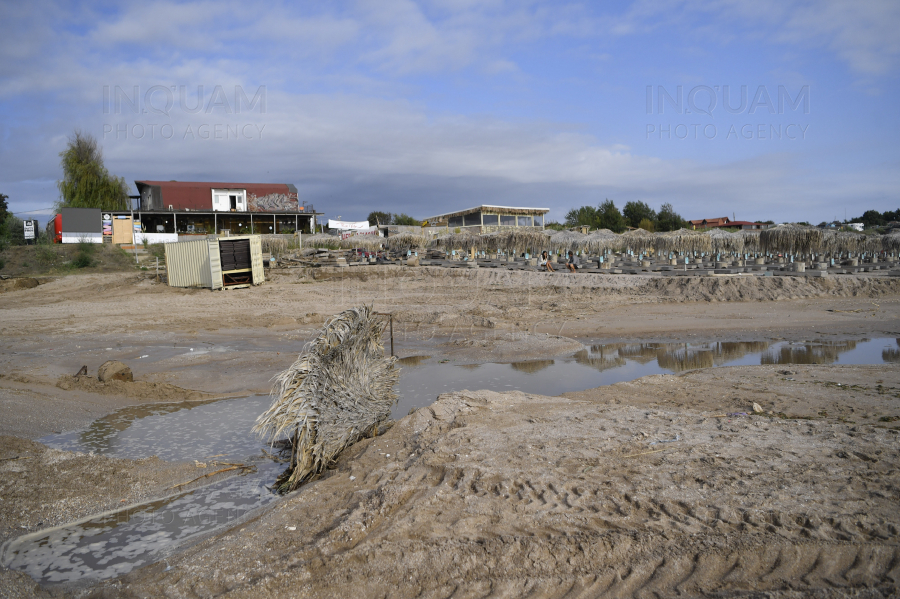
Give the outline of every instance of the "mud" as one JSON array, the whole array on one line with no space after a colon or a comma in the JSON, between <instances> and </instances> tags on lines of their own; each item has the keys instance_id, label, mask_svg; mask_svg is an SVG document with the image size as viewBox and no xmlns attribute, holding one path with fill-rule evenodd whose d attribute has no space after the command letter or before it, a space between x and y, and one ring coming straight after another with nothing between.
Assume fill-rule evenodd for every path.
<instances>
[{"instance_id":1,"label":"mud","mask_svg":"<svg viewBox=\"0 0 900 599\"><path fill-rule=\"evenodd\" d=\"M280 500L256 518L116 580L90 585L39 589L22 573L0 570L0 596L294 596L722 596L888 596L900 593L898 429L900 422L900 370L896 364L872 366L774 365L692 370L678 376L662 375L559 397L476 391L452 393L402 419L383 436L355 445L324 478ZM380 269L323 269L274 272L265 286L228 292L173 289L132 273L69 276L3 294L0 316L0 435L0 458L26 451L39 458L0 461L4 535L103 511L120 502L158 496L197 466L56 452L27 440L80 427L122 406L268 391L271 377L284 369L329 315L362 302L394 315L396 353L454 360L521 362L572 353L582 341L835 339L900 336L900 279L877 276L818 279L754 277L702 279L384 267ZM93 373L108 359L119 359L133 369L135 382L100 386ZM85 364L92 377L71 377Z\"/></svg>"}]
</instances>

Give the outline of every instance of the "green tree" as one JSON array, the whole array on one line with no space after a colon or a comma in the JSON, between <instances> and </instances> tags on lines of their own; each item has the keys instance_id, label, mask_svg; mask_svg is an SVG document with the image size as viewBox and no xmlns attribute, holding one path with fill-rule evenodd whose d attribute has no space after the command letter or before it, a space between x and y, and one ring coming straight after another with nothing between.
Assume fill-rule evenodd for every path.
<instances>
[{"instance_id":1,"label":"green tree","mask_svg":"<svg viewBox=\"0 0 900 599\"><path fill-rule=\"evenodd\" d=\"M421 226L421 222L408 215L404 213L400 213L393 216L393 225L417 226Z\"/></svg>"},{"instance_id":2,"label":"green tree","mask_svg":"<svg viewBox=\"0 0 900 599\"><path fill-rule=\"evenodd\" d=\"M367 219L371 227L376 225L381 226L391 224L392 220L392 214L388 212L377 211L373 211L368 215Z\"/></svg>"},{"instance_id":3,"label":"green tree","mask_svg":"<svg viewBox=\"0 0 900 599\"><path fill-rule=\"evenodd\" d=\"M626 227L625 220L621 212L615 206L613 201L606 199L598 208L597 213L599 222L597 228L605 228L617 233L623 232Z\"/></svg>"},{"instance_id":4,"label":"green tree","mask_svg":"<svg viewBox=\"0 0 900 599\"><path fill-rule=\"evenodd\" d=\"M661 232L678 230L678 229L686 227L688 223L676 212L671 203L663 203L657 215L656 224L656 230Z\"/></svg>"},{"instance_id":5,"label":"green tree","mask_svg":"<svg viewBox=\"0 0 900 599\"><path fill-rule=\"evenodd\" d=\"M645 230L649 232L655 232L655 225L653 221L647 218L643 218L638 224L637 227Z\"/></svg>"},{"instance_id":6,"label":"green tree","mask_svg":"<svg viewBox=\"0 0 900 599\"><path fill-rule=\"evenodd\" d=\"M651 222L655 221L657 217L656 212L648 205L641 201L631 201L626 203L623 209L623 215L628 226L643 228L640 224L642 220L647 220Z\"/></svg>"},{"instance_id":7,"label":"green tree","mask_svg":"<svg viewBox=\"0 0 900 599\"><path fill-rule=\"evenodd\" d=\"M565 216L565 224L567 227L588 226L593 229L597 229L600 221L597 209L591 206L581 206L583 207L571 209Z\"/></svg>"},{"instance_id":8,"label":"green tree","mask_svg":"<svg viewBox=\"0 0 900 599\"><path fill-rule=\"evenodd\" d=\"M76 129L69 141L66 150L60 153L63 178L57 184L62 198L57 207L86 208L99 208L103 210L128 210L128 188L123 178L118 178L110 174L103 165L102 152L95 138Z\"/></svg>"},{"instance_id":9,"label":"green tree","mask_svg":"<svg viewBox=\"0 0 900 599\"><path fill-rule=\"evenodd\" d=\"M8 196L4 194L0 193L0 223L5 222L8 211Z\"/></svg>"}]
</instances>

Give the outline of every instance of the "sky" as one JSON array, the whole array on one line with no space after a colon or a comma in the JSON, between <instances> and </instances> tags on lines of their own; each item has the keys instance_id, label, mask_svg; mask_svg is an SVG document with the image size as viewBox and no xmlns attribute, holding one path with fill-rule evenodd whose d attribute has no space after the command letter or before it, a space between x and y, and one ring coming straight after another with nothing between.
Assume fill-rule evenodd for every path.
<instances>
[{"instance_id":1,"label":"sky","mask_svg":"<svg viewBox=\"0 0 900 599\"><path fill-rule=\"evenodd\" d=\"M101 144L106 168L134 188L134 180L294 183L303 199L328 218L363 220L374 209L422 218L483 204L550 208L548 219L562 221L571 208L612 200L621 210L628 201L643 201L655 209L669 202L682 217L817 222L900 208L900 112L897 108L900 66L900 1L844 1L741 0L600 2L459 0L389 0L137 2L34 2L0 2L0 190L17 216L45 221L58 197L59 155L76 129L94 136Z\"/></svg>"}]
</instances>

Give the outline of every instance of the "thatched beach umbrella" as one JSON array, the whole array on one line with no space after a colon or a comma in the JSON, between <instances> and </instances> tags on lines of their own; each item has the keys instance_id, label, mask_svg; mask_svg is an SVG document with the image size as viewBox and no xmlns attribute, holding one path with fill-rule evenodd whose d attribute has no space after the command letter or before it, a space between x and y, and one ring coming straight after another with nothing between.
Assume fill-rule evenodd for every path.
<instances>
[{"instance_id":1,"label":"thatched beach umbrella","mask_svg":"<svg viewBox=\"0 0 900 599\"><path fill-rule=\"evenodd\" d=\"M882 250L889 253L895 253L900 252L900 232L894 232L889 234L882 236Z\"/></svg>"},{"instance_id":2,"label":"thatched beach umbrella","mask_svg":"<svg viewBox=\"0 0 900 599\"><path fill-rule=\"evenodd\" d=\"M627 231L620 235L619 244L623 249L630 250L637 252L643 252L650 249L654 246L655 237L652 233L640 228Z\"/></svg>"},{"instance_id":3,"label":"thatched beach umbrella","mask_svg":"<svg viewBox=\"0 0 900 599\"><path fill-rule=\"evenodd\" d=\"M584 246L588 251L599 254L605 251L610 250L618 249L620 245L620 236L608 229L599 229L589 233L584 240Z\"/></svg>"},{"instance_id":4,"label":"thatched beach umbrella","mask_svg":"<svg viewBox=\"0 0 900 599\"><path fill-rule=\"evenodd\" d=\"M657 235L654 239L655 247L658 252L675 252L685 254L700 252L707 253L712 251L712 243L710 237L704 233L683 228L678 230Z\"/></svg>"},{"instance_id":5,"label":"thatched beach umbrella","mask_svg":"<svg viewBox=\"0 0 900 599\"><path fill-rule=\"evenodd\" d=\"M760 230L742 230L737 233L742 237L744 251L748 252L757 253L761 252L759 238Z\"/></svg>"},{"instance_id":6,"label":"thatched beach umbrella","mask_svg":"<svg viewBox=\"0 0 900 599\"><path fill-rule=\"evenodd\" d=\"M427 241L423 235L418 235L410 233L401 233L396 235L388 237L384 240L385 247L392 251L401 252L421 248L423 250L427 243Z\"/></svg>"},{"instance_id":7,"label":"thatched beach umbrella","mask_svg":"<svg viewBox=\"0 0 900 599\"><path fill-rule=\"evenodd\" d=\"M553 232L549 237L549 241L548 246L555 250L565 252L570 251L579 251L587 246L587 236L579 232L567 230Z\"/></svg>"},{"instance_id":8,"label":"thatched beach umbrella","mask_svg":"<svg viewBox=\"0 0 900 599\"><path fill-rule=\"evenodd\" d=\"M738 233L729 232L718 229L712 229L707 234L710 238L712 246L712 251L717 252L733 252L738 254L742 252L744 248L744 237Z\"/></svg>"},{"instance_id":9,"label":"thatched beach umbrella","mask_svg":"<svg viewBox=\"0 0 900 599\"><path fill-rule=\"evenodd\" d=\"M339 237L332 235L322 233L302 237L301 242L303 247L337 249L341 247L341 240Z\"/></svg>"},{"instance_id":10,"label":"thatched beach umbrella","mask_svg":"<svg viewBox=\"0 0 900 599\"><path fill-rule=\"evenodd\" d=\"M814 227L787 224L760 231L760 242L763 252L782 252L792 254L809 254L821 252L824 238L823 230Z\"/></svg>"},{"instance_id":11,"label":"thatched beach umbrella","mask_svg":"<svg viewBox=\"0 0 900 599\"><path fill-rule=\"evenodd\" d=\"M296 362L276 377L272 395L274 399L271 407L259 417L253 431L274 441L283 435L290 435L292 442L292 454L289 468L278 480L278 489L283 492L291 491L319 474L347 447L376 430L379 424L386 421L397 398L394 388L400 375L394 357L385 357L381 339L385 324L384 320L376 317L370 307L364 306L342 312L328 321L316 339L306 344Z\"/></svg>"}]
</instances>

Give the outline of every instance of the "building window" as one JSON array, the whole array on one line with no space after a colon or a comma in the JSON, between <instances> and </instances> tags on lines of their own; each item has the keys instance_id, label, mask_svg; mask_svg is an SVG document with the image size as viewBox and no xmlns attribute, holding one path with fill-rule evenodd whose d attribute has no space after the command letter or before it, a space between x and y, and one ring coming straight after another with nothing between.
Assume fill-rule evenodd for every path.
<instances>
[{"instance_id":1,"label":"building window","mask_svg":"<svg viewBox=\"0 0 900 599\"><path fill-rule=\"evenodd\" d=\"M213 211L236 212L247 212L246 190L240 189L212 189L212 205Z\"/></svg>"},{"instance_id":2,"label":"building window","mask_svg":"<svg viewBox=\"0 0 900 599\"><path fill-rule=\"evenodd\" d=\"M529 227L533 226L532 216L518 216L518 226L525 226Z\"/></svg>"},{"instance_id":3,"label":"building window","mask_svg":"<svg viewBox=\"0 0 900 599\"><path fill-rule=\"evenodd\" d=\"M481 226L481 213L479 212L464 215L464 226Z\"/></svg>"},{"instance_id":4,"label":"building window","mask_svg":"<svg viewBox=\"0 0 900 599\"><path fill-rule=\"evenodd\" d=\"M449 217L448 224L449 227L459 227L463 226L463 216Z\"/></svg>"},{"instance_id":5,"label":"building window","mask_svg":"<svg viewBox=\"0 0 900 599\"><path fill-rule=\"evenodd\" d=\"M499 219L498 215L484 214L483 217L483 224L486 226L499 226Z\"/></svg>"},{"instance_id":6,"label":"building window","mask_svg":"<svg viewBox=\"0 0 900 599\"><path fill-rule=\"evenodd\" d=\"M512 215L500 215L500 224L503 226L516 226L516 217Z\"/></svg>"}]
</instances>

